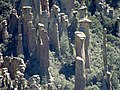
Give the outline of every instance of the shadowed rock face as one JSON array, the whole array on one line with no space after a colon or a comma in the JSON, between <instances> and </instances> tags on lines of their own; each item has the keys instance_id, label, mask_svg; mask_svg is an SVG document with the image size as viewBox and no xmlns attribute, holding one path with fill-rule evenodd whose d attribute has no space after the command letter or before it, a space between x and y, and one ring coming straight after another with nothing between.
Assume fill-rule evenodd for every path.
<instances>
[{"instance_id":1,"label":"shadowed rock face","mask_svg":"<svg viewBox=\"0 0 120 90\"><path fill-rule=\"evenodd\" d=\"M17 45L16 43L17 49L17 55L18 55L22 54L23 56L23 49L22 38L22 34L19 34L17 40Z\"/></svg>"},{"instance_id":2,"label":"shadowed rock face","mask_svg":"<svg viewBox=\"0 0 120 90\"><path fill-rule=\"evenodd\" d=\"M18 22L19 18L17 14L17 10L16 9L12 9L11 12L13 13L10 14L10 18L8 22L9 22L9 29L8 29L10 34L12 34L12 35L15 39L15 36L18 32Z\"/></svg>"},{"instance_id":3,"label":"shadowed rock face","mask_svg":"<svg viewBox=\"0 0 120 90\"><path fill-rule=\"evenodd\" d=\"M23 34L24 38L23 36L23 41L24 45L23 43L24 49L27 49L28 50L27 54L28 52L30 56L35 56L35 44L36 46L35 41L36 33L36 29L33 24L33 20L34 16L33 18L33 13L31 13L32 8L29 6L24 6L23 9L23 13L22 11L23 15L22 13L23 23L23 27L24 31Z\"/></svg>"},{"instance_id":4,"label":"shadowed rock face","mask_svg":"<svg viewBox=\"0 0 120 90\"><path fill-rule=\"evenodd\" d=\"M38 41L37 48L37 57L40 61L40 65L42 73L44 74L42 75L46 75L48 78L48 74L49 60L49 39L47 31L45 29L43 24L39 23L38 26L39 31L38 32L38 39L37 43Z\"/></svg>"},{"instance_id":5,"label":"shadowed rock face","mask_svg":"<svg viewBox=\"0 0 120 90\"><path fill-rule=\"evenodd\" d=\"M117 25L118 31L118 35L120 38L120 18L118 17L117 21L118 27Z\"/></svg>"}]
</instances>

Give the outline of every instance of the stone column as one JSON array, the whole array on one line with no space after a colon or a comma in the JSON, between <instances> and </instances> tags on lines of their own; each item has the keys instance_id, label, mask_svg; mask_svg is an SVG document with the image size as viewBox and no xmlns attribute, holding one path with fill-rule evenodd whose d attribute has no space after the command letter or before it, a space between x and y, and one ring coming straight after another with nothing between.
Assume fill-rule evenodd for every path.
<instances>
[{"instance_id":1,"label":"stone column","mask_svg":"<svg viewBox=\"0 0 120 90\"><path fill-rule=\"evenodd\" d=\"M75 31L77 31L78 18L77 20L78 11L73 11L73 16L71 24L68 29L68 37L70 38L70 42L73 43L74 43L75 37Z\"/></svg>"},{"instance_id":2,"label":"stone column","mask_svg":"<svg viewBox=\"0 0 120 90\"><path fill-rule=\"evenodd\" d=\"M35 49L36 41L35 43L36 33L36 29L33 25L33 23L34 22L30 21L28 23L29 28L28 26L28 47L30 55L35 56L35 51L36 53Z\"/></svg>"},{"instance_id":3,"label":"stone column","mask_svg":"<svg viewBox=\"0 0 120 90\"><path fill-rule=\"evenodd\" d=\"M84 33L79 31L76 31L75 34L75 42L76 56L82 57L85 61L85 56L84 45L85 39L86 37Z\"/></svg>"},{"instance_id":4,"label":"stone column","mask_svg":"<svg viewBox=\"0 0 120 90\"><path fill-rule=\"evenodd\" d=\"M0 89L3 85L2 84L3 77L4 76L0 75Z\"/></svg>"},{"instance_id":5,"label":"stone column","mask_svg":"<svg viewBox=\"0 0 120 90\"><path fill-rule=\"evenodd\" d=\"M87 13L87 7L84 2L83 4L79 9L79 19L81 19L85 17L86 17Z\"/></svg>"},{"instance_id":6,"label":"stone column","mask_svg":"<svg viewBox=\"0 0 120 90\"><path fill-rule=\"evenodd\" d=\"M19 15L18 24L18 34L21 34L22 32L21 28L22 30L22 19Z\"/></svg>"},{"instance_id":7,"label":"stone column","mask_svg":"<svg viewBox=\"0 0 120 90\"><path fill-rule=\"evenodd\" d=\"M38 24L38 43L37 44L38 56L37 56L40 61L40 65L41 69L43 75L47 76L47 79L49 75L48 74L49 60L49 38L47 33L47 29L46 31L45 28L43 24L39 23Z\"/></svg>"},{"instance_id":8,"label":"stone column","mask_svg":"<svg viewBox=\"0 0 120 90\"><path fill-rule=\"evenodd\" d=\"M51 44L59 56L60 52L60 48L59 37L58 24L56 23L54 23L52 27L54 28L50 31L52 32L49 32L50 38L50 46Z\"/></svg>"},{"instance_id":9,"label":"stone column","mask_svg":"<svg viewBox=\"0 0 120 90\"><path fill-rule=\"evenodd\" d=\"M107 43L106 33L107 33L106 27L103 31L103 56L104 68L105 72L103 73L105 74L106 71L107 73L107 45L106 47Z\"/></svg>"},{"instance_id":10,"label":"stone column","mask_svg":"<svg viewBox=\"0 0 120 90\"><path fill-rule=\"evenodd\" d=\"M48 15L47 11L42 11L42 14L40 16L40 23L44 24L45 26L46 31L48 28Z\"/></svg>"},{"instance_id":11,"label":"stone column","mask_svg":"<svg viewBox=\"0 0 120 90\"><path fill-rule=\"evenodd\" d=\"M11 78L14 79L15 79L15 77L16 73L19 68L19 65L23 65L25 68L26 66L23 59L17 57L13 57L12 59L11 57L11 62L9 71L11 75ZM21 67L21 69L22 69L22 68Z\"/></svg>"},{"instance_id":12,"label":"stone column","mask_svg":"<svg viewBox=\"0 0 120 90\"><path fill-rule=\"evenodd\" d=\"M22 22L23 26L23 31L22 29L23 37L23 41L24 53L28 56L29 56L28 45L28 29L29 31L28 26L28 24L30 17L31 19L30 14L32 7L28 6L23 6L22 9L22 20L23 24ZM26 51L26 52L25 53L25 51Z\"/></svg>"},{"instance_id":13,"label":"stone column","mask_svg":"<svg viewBox=\"0 0 120 90\"><path fill-rule=\"evenodd\" d=\"M109 17L112 18L115 16L114 10L115 9L111 8L109 10Z\"/></svg>"},{"instance_id":14,"label":"stone column","mask_svg":"<svg viewBox=\"0 0 120 90\"><path fill-rule=\"evenodd\" d=\"M14 39L15 37L18 32L18 24L19 18L17 14L17 10L16 9L12 9L11 12L13 13L10 14L9 25L9 33L13 35L12 36Z\"/></svg>"},{"instance_id":15,"label":"stone column","mask_svg":"<svg viewBox=\"0 0 120 90\"><path fill-rule=\"evenodd\" d=\"M63 15L61 18L62 27L61 36L64 31L68 36L67 32L69 20L68 21L68 16L67 15Z\"/></svg>"},{"instance_id":16,"label":"stone column","mask_svg":"<svg viewBox=\"0 0 120 90\"><path fill-rule=\"evenodd\" d=\"M117 24L118 26L117 27L118 31L118 35L120 38L120 17L118 17L117 20Z\"/></svg>"},{"instance_id":17,"label":"stone column","mask_svg":"<svg viewBox=\"0 0 120 90\"><path fill-rule=\"evenodd\" d=\"M22 13L23 23L23 31L24 29L23 33L24 33L23 38L23 42L24 48L27 49L25 50L29 52L26 52L26 53L30 52L29 53L29 55L33 55L34 57L35 51L35 42L36 30L33 24L33 13L31 13L32 8L29 6L24 6L23 9Z\"/></svg>"},{"instance_id":18,"label":"stone column","mask_svg":"<svg viewBox=\"0 0 120 90\"><path fill-rule=\"evenodd\" d=\"M30 90L41 90L41 87L39 83L40 83L40 79L39 75L33 75L33 76L29 78L28 83L30 87Z\"/></svg>"},{"instance_id":19,"label":"stone column","mask_svg":"<svg viewBox=\"0 0 120 90\"><path fill-rule=\"evenodd\" d=\"M37 17L39 17L41 12L42 12L41 7L41 5L40 0L33 0L35 9L34 13L35 11L35 17L39 16ZM40 19L41 18L39 18L39 19Z\"/></svg>"},{"instance_id":20,"label":"stone column","mask_svg":"<svg viewBox=\"0 0 120 90\"><path fill-rule=\"evenodd\" d=\"M42 11L48 10L47 11L49 14L49 1L47 0L41 0L41 3Z\"/></svg>"},{"instance_id":21,"label":"stone column","mask_svg":"<svg viewBox=\"0 0 120 90\"><path fill-rule=\"evenodd\" d=\"M106 75L107 73L107 90L112 90L111 81L111 73L107 71Z\"/></svg>"},{"instance_id":22,"label":"stone column","mask_svg":"<svg viewBox=\"0 0 120 90\"><path fill-rule=\"evenodd\" d=\"M90 62L89 49L90 36L89 31L89 26L91 22L92 21L86 18L84 18L79 21L79 22L82 28L83 28L83 32L84 32L86 36L85 43L85 68L89 69L90 67Z\"/></svg>"},{"instance_id":23,"label":"stone column","mask_svg":"<svg viewBox=\"0 0 120 90\"><path fill-rule=\"evenodd\" d=\"M52 83L48 83L48 90L58 90L54 84Z\"/></svg>"},{"instance_id":24,"label":"stone column","mask_svg":"<svg viewBox=\"0 0 120 90\"><path fill-rule=\"evenodd\" d=\"M76 57L75 66L75 90L84 90L85 86L85 76L84 74L85 70L84 72L85 68L84 61L81 57Z\"/></svg>"},{"instance_id":25,"label":"stone column","mask_svg":"<svg viewBox=\"0 0 120 90\"><path fill-rule=\"evenodd\" d=\"M59 37L61 37L64 29L63 27L64 27L63 23L65 20L65 13L60 13L60 22L58 22L59 26Z\"/></svg>"},{"instance_id":26,"label":"stone column","mask_svg":"<svg viewBox=\"0 0 120 90\"><path fill-rule=\"evenodd\" d=\"M9 70L11 58L7 56L5 56L4 59L3 67L8 68Z\"/></svg>"},{"instance_id":27,"label":"stone column","mask_svg":"<svg viewBox=\"0 0 120 90\"><path fill-rule=\"evenodd\" d=\"M18 34L17 43L17 55L18 55L22 54L23 56L23 49L22 38L22 34Z\"/></svg>"},{"instance_id":28,"label":"stone column","mask_svg":"<svg viewBox=\"0 0 120 90\"><path fill-rule=\"evenodd\" d=\"M3 43L9 42L7 41L9 37L9 35L7 29L7 22L8 21L4 20L2 22L2 37Z\"/></svg>"},{"instance_id":29,"label":"stone column","mask_svg":"<svg viewBox=\"0 0 120 90\"><path fill-rule=\"evenodd\" d=\"M51 14L49 20L50 21L49 24L49 30L48 31L50 39L50 46L51 50L55 51L59 56L60 54L60 49L59 36L60 36L59 27L62 28L60 26L60 22L59 13L60 11L58 6L54 5L53 6L51 12Z\"/></svg>"},{"instance_id":30,"label":"stone column","mask_svg":"<svg viewBox=\"0 0 120 90\"><path fill-rule=\"evenodd\" d=\"M3 55L0 51L0 68L2 68L4 60L3 59Z\"/></svg>"}]
</instances>

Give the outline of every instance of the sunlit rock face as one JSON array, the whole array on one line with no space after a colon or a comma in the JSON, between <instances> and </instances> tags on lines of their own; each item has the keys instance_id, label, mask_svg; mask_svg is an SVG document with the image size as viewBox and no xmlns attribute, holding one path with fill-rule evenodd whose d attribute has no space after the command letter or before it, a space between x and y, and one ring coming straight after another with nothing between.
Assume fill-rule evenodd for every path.
<instances>
[{"instance_id":1,"label":"sunlit rock face","mask_svg":"<svg viewBox=\"0 0 120 90\"><path fill-rule=\"evenodd\" d=\"M91 22L92 21L86 18L82 18L84 19L79 20L79 22L82 28L83 28L83 32L84 32L86 36L85 43L85 68L90 68L90 58L89 53L90 55L89 51L89 47L90 39L90 33L89 35L90 31L89 32L90 27L89 26Z\"/></svg>"},{"instance_id":2,"label":"sunlit rock face","mask_svg":"<svg viewBox=\"0 0 120 90\"><path fill-rule=\"evenodd\" d=\"M84 75L85 71L85 65L84 61L81 57L77 56L75 62L75 90L84 90L85 86L85 73Z\"/></svg>"},{"instance_id":3,"label":"sunlit rock face","mask_svg":"<svg viewBox=\"0 0 120 90\"><path fill-rule=\"evenodd\" d=\"M85 39L86 37L84 33L79 31L76 31L75 34L75 42L76 56L82 57L85 61L85 48L84 50L85 46L84 48Z\"/></svg>"}]
</instances>

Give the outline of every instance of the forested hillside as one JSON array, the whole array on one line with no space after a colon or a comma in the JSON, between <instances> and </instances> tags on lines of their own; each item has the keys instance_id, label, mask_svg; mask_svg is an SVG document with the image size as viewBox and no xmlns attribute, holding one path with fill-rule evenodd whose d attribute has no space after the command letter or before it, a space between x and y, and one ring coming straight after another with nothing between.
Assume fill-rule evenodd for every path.
<instances>
[{"instance_id":1,"label":"forested hillside","mask_svg":"<svg viewBox=\"0 0 120 90\"><path fill-rule=\"evenodd\" d=\"M120 90L120 0L0 0L0 90Z\"/></svg>"}]
</instances>

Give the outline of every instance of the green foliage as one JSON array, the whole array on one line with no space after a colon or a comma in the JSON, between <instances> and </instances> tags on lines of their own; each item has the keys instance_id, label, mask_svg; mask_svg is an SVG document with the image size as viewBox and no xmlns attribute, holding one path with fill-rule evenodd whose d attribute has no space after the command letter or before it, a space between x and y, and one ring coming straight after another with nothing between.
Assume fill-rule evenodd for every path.
<instances>
[{"instance_id":1,"label":"green foliage","mask_svg":"<svg viewBox=\"0 0 120 90\"><path fill-rule=\"evenodd\" d=\"M41 84L47 84L48 80L47 82L47 76L42 76Z\"/></svg>"},{"instance_id":2,"label":"green foliage","mask_svg":"<svg viewBox=\"0 0 120 90\"><path fill-rule=\"evenodd\" d=\"M92 22L90 26L90 29L92 34L96 34L97 36L97 37L101 38L102 37L102 33L103 27L99 19L98 20L98 16L97 18L94 14L94 16L92 16L89 18L93 21Z\"/></svg>"},{"instance_id":3,"label":"green foliage","mask_svg":"<svg viewBox=\"0 0 120 90\"><path fill-rule=\"evenodd\" d=\"M64 57L65 55L65 57L70 55L69 42L67 34L64 32L63 33L60 39L60 45L61 49L60 47L61 53Z\"/></svg>"},{"instance_id":4,"label":"green foliage","mask_svg":"<svg viewBox=\"0 0 120 90\"><path fill-rule=\"evenodd\" d=\"M100 88L96 85L92 85L94 86L89 86L84 89L86 90L100 90Z\"/></svg>"},{"instance_id":5,"label":"green foliage","mask_svg":"<svg viewBox=\"0 0 120 90\"><path fill-rule=\"evenodd\" d=\"M107 37L107 41L113 44L119 48L120 48L120 39L119 38L114 36L110 34L108 34Z\"/></svg>"},{"instance_id":6,"label":"green foliage","mask_svg":"<svg viewBox=\"0 0 120 90\"><path fill-rule=\"evenodd\" d=\"M74 90L74 84L70 82L69 81L64 79L65 78L64 75L60 74L62 75L58 76L56 83L56 86L58 90Z\"/></svg>"},{"instance_id":7,"label":"green foliage","mask_svg":"<svg viewBox=\"0 0 120 90\"><path fill-rule=\"evenodd\" d=\"M115 25L116 19L114 18L112 19L106 16L104 16L103 15L102 20L103 27L107 29L108 33L112 33L115 27Z\"/></svg>"},{"instance_id":8,"label":"green foliage","mask_svg":"<svg viewBox=\"0 0 120 90\"><path fill-rule=\"evenodd\" d=\"M0 0L0 15L2 15L4 17L8 16L9 12L10 12L11 6L8 2L8 0L1 0L3 1Z\"/></svg>"},{"instance_id":9,"label":"green foliage","mask_svg":"<svg viewBox=\"0 0 120 90\"><path fill-rule=\"evenodd\" d=\"M108 33L112 33L114 31L115 23L116 19L111 19L106 16L105 17L104 15L102 20L99 13L98 15L94 16L94 15L89 18L93 21L92 22L90 27L91 29L90 28L91 36L90 41L91 63L91 68L89 73L87 73L87 85L86 90L100 90L101 85L102 85L103 69L102 51L103 50L102 48L103 40L102 42L103 34L103 27L108 29ZM108 34L107 37L107 57L109 69L111 72L115 71L116 75L120 76L119 72L120 72L120 43L120 39L116 37L111 34ZM119 82L118 83L118 78L115 79L117 80L114 80L112 84L115 89L116 90L118 90L115 88L116 86ZM102 22L100 21L103 20ZM95 84L95 88L94 86Z\"/></svg>"},{"instance_id":10,"label":"green foliage","mask_svg":"<svg viewBox=\"0 0 120 90\"><path fill-rule=\"evenodd\" d=\"M91 1L91 3L89 0L89 4L90 3L88 7L88 11L91 12L91 13L93 16L96 10L96 7L95 2Z\"/></svg>"},{"instance_id":11,"label":"green foliage","mask_svg":"<svg viewBox=\"0 0 120 90\"><path fill-rule=\"evenodd\" d=\"M118 90L119 86L118 88L119 85L118 76L116 72L113 72L112 77L112 87L116 90Z\"/></svg>"}]
</instances>

